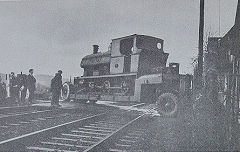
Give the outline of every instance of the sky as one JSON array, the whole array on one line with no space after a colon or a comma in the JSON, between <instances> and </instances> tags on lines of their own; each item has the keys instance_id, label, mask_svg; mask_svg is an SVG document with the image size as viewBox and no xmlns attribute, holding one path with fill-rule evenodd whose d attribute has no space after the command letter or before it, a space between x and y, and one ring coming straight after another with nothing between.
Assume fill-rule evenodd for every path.
<instances>
[{"instance_id":1,"label":"sky","mask_svg":"<svg viewBox=\"0 0 240 152\"><path fill-rule=\"evenodd\" d=\"M81 60L84 56L92 53L92 44L98 44L101 52L106 52L112 39L133 34L141 34L148 35L160 38L164 40L164 51L170 53L168 62L180 62L180 73L192 73L193 68L191 64L193 58L197 56L198 50L199 0L41 0L30 0L28 1L0 1L0 73L20 72L27 73L29 68L34 68L36 74L45 74L52 75L60 69L63 71L63 76L67 78L71 76L73 77L82 75L83 70L80 67ZM233 26L236 13L237 0L205 0L205 37L210 36L222 36ZM219 20L219 11L220 13L220 23Z\"/></svg>"}]
</instances>

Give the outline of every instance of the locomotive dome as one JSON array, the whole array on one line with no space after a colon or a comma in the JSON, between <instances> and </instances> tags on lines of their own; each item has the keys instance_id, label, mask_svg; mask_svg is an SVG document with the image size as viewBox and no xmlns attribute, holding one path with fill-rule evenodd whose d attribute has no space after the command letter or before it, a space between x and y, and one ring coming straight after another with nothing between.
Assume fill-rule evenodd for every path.
<instances>
[{"instance_id":1,"label":"locomotive dome","mask_svg":"<svg viewBox=\"0 0 240 152\"><path fill-rule=\"evenodd\" d=\"M80 65L83 68L89 66L93 66L99 64L105 64L110 63L110 55L111 55L110 51L108 51L103 53L99 52L95 54L88 55L83 58Z\"/></svg>"}]
</instances>

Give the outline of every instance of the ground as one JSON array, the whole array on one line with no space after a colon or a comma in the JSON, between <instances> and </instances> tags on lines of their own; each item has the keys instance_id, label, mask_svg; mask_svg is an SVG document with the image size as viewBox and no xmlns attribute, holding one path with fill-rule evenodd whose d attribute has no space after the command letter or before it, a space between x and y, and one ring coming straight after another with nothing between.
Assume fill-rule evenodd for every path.
<instances>
[{"instance_id":1,"label":"ground","mask_svg":"<svg viewBox=\"0 0 240 152\"><path fill-rule=\"evenodd\" d=\"M83 111L94 112L100 111L119 109L125 111L133 111L141 113L147 113L147 116L145 118L145 123L138 127L144 127L145 131L139 139L137 143L130 149L133 151L196 151L205 151L209 150L216 151L218 146L214 134L215 134L211 129L214 124L208 120L212 120L210 119L211 113L207 112L204 112L204 107L199 106L194 109L193 105L189 99L183 99L184 106L180 106L180 111L176 117L164 117L160 115L154 110L149 110L141 103L114 102L103 101L99 101L95 104L90 104L87 107L86 104L80 104L72 102L67 103L63 102L61 104L63 109L66 108L76 107L80 106L81 108L80 112L75 111L72 116L77 115L81 115ZM40 101L33 106L43 106L50 107L50 102L48 101ZM22 130L19 127L18 131ZM151 106L154 107L154 105Z\"/></svg>"}]
</instances>

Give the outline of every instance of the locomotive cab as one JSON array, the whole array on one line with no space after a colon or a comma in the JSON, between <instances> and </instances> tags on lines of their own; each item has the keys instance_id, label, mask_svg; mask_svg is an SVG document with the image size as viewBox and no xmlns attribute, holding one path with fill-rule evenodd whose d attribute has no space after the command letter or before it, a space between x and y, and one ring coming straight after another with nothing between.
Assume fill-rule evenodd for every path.
<instances>
[{"instance_id":1,"label":"locomotive cab","mask_svg":"<svg viewBox=\"0 0 240 152\"><path fill-rule=\"evenodd\" d=\"M129 73L135 73L137 74L148 66L149 67L156 65L154 66L165 66L166 62L167 55L163 51L163 40L158 38L155 38L150 36L142 35L138 35L134 34L134 35L129 36L116 39L113 39L111 45L111 57L110 70L110 74ZM164 56L164 58L161 57Z\"/></svg>"}]
</instances>

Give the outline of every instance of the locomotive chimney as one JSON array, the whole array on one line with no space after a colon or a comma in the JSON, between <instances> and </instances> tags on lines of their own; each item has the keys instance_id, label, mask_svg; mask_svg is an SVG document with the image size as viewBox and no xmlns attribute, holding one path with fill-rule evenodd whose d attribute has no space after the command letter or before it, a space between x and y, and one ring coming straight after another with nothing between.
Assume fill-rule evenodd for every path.
<instances>
[{"instance_id":1,"label":"locomotive chimney","mask_svg":"<svg viewBox=\"0 0 240 152\"><path fill-rule=\"evenodd\" d=\"M98 52L99 46L97 45L93 45L93 54L97 54Z\"/></svg>"}]
</instances>

